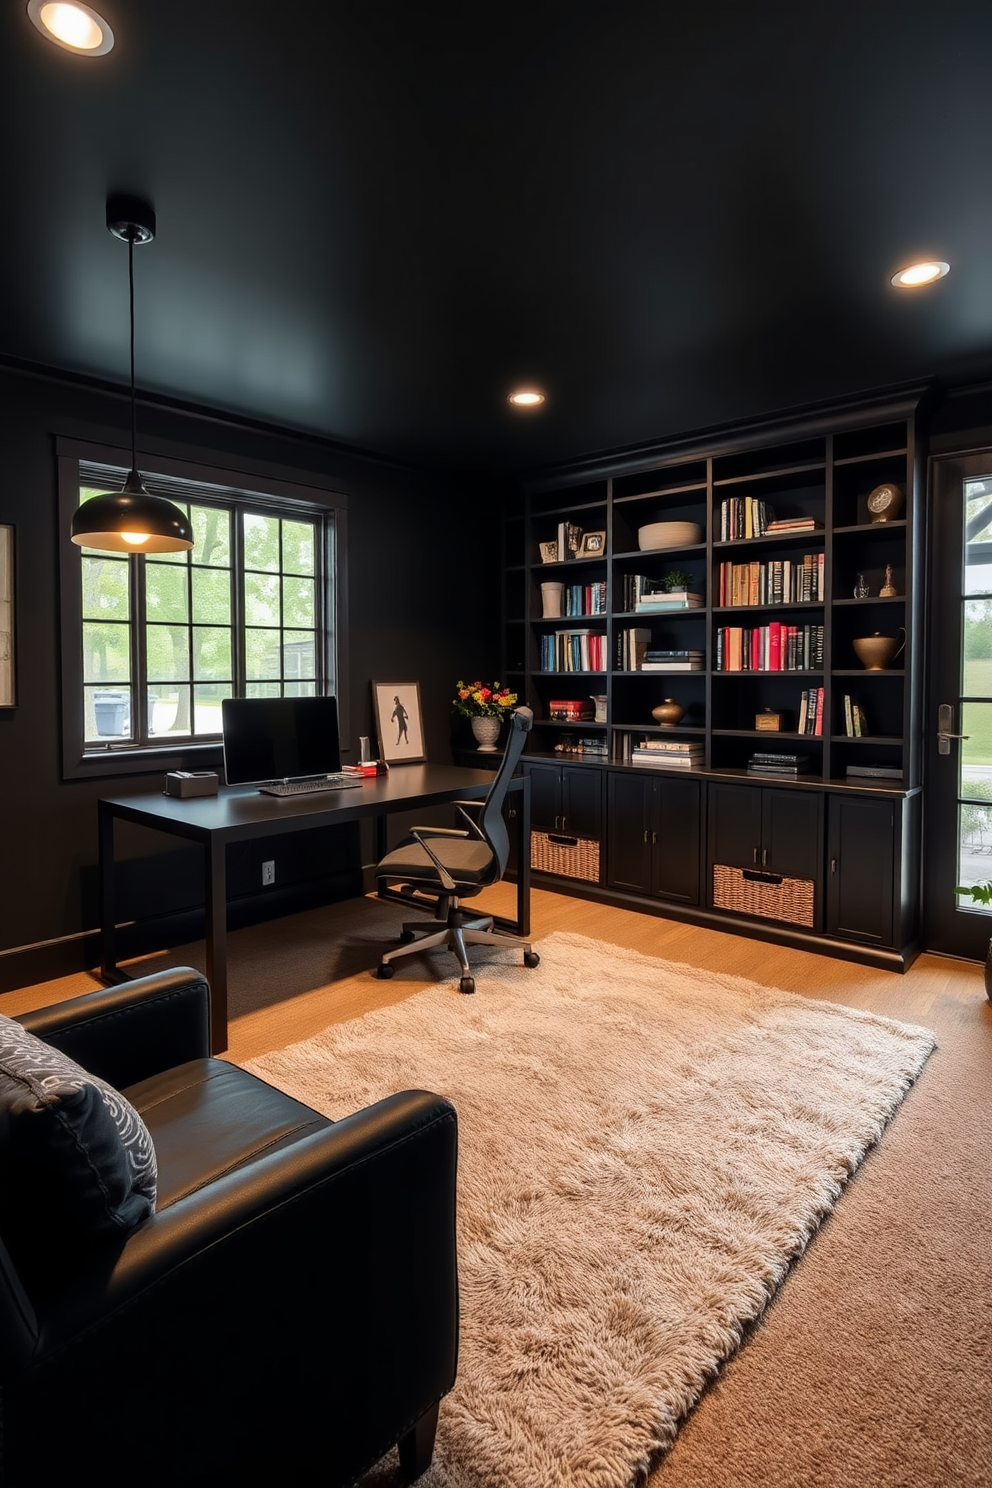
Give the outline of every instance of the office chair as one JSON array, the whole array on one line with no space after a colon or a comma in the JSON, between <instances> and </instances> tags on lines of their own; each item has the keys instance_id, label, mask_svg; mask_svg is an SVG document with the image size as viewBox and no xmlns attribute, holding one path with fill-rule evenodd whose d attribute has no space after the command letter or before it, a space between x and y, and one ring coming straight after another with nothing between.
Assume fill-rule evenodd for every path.
<instances>
[{"instance_id":1,"label":"office chair","mask_svg":"<svg viewBox=\"0 0 992 1488\"><path fill-rule=\"evenodd\" d=\"M473 994L475 987L466 949L468 943L522 948L525 967L536 967L540 958L528 942L494 929L493 915L474 915L462 909L460 901L474 896L503 877L509 856L509 838L501 807L533 722L533 712L523 706L512 712L510 734L492 786L484 800L454 802L466 824L465 828L414 827L407 838L379 862L376 869L377 891L392 889L408 895L430 894L434 918L403 924L400 948L384 953L376 973L384 980L394 975L394 960L444 945L452 950L461 966L460 992Z\"/></svg>"},{"instance_id":2,"label":"office chair","mask_svg":"<svg viewBox=\"0 0 992 1488\"><path fill-rule=\"evenodd\" d=\"M448 1101L424 1091L402 1091L333 1121L225 1060L209 1057L209 989L200 972L180 967L0 1022L0 1478L8 1488L27 1488L39 1480L174 1485L319 1481L323 1488L347 1488L395 1444L405 1478L419 1477L431 1461L439 1404L455 1379L458 1332L455 1202L457 1120ZM417 1216L413 1225L396 1224L397 1215Z\"/></svg>"}]
</instances>

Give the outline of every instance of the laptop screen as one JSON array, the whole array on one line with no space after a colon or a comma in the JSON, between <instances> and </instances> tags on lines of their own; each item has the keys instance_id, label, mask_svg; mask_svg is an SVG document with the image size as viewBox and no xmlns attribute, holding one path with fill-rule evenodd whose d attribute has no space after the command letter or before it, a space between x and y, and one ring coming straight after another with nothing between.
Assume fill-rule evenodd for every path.
<instances>
[{"instance_id":1,"label":"laptop screen","mask_svg":"<svg viewBox=\"0 0 992 1488\"><path fill-rule=\"evenodd\" d=\"M222 722L225 777L228 785L284 780L337 773L341 768L337 705L335 696L291 698L229 698L222 701Z\"/></svg>"}]
</instances>

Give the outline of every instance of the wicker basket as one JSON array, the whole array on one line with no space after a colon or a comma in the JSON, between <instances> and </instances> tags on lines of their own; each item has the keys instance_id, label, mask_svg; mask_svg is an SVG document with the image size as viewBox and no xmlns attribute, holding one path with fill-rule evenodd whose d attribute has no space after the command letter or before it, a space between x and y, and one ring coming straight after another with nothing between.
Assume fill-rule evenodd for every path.
<instances>
[{"instance_id":1,"label":"wicker basket","mask_svg":"<svg viewBox=\"0 0 992 1488\"><path fill-rule=\"evenodd\" d=\"M561 876L599 882L600 874L600 846L597 840L533 831L531 835L531 867L535 870Z\"/></svg>"},{"instance_id":2,"label":"wicker basket","mask_svg":"<svg viewBox=\"0 0 992 1488\"><path fill-rule=\"evenodd\" d=\"M753 916L759 916L812 928L814 924L815 883L811 881L716 864L713 868L713 903L715 907Z\"/></svg>"}]
</instances>

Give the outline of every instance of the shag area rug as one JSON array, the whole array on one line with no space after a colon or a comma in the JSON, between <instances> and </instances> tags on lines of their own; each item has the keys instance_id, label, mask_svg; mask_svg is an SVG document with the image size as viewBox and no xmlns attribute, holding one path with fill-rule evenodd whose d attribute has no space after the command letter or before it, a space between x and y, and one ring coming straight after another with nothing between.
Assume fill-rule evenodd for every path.
<instances>
[{"instance_id":1,"label":"shag area rug","mask_svg":"<svg viewBox=\"0 0 992 1488\"><path fill-rule=\"evenodd\" d=\"M936 1040L927 1030L561 933L540 942L541 966L536 971L492 962L478 969L476 996L462 996L452 981L250 1063L256 1073L335 1119L402 1088L428 1088L451 1098L459 1116L459 1252L462 1316L459 1379L441 1409L437 1455L423 1488L621 1488L642 1480L706 1385L764 1307L917 1076ZM387 1464L364 1482L393 1482Z\"/></svg>"}]
</instances>

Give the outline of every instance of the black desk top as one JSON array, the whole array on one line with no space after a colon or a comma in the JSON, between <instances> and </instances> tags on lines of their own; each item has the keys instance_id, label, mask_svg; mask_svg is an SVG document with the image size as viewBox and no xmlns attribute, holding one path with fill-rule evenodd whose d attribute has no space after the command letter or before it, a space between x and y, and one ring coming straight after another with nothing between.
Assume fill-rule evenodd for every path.
<instances>
[{"instance_id":1,"label":"black desk top","mask_svg":"<svg viewBox=\"0 0 992 1488\"><path fill-rule=\"evenodd\" d=\"M446 765L414 764L393 767L387 775L366 778L355 788L287 797L265 795L252 786L222 787L215 797L177 798L158 791L102 799L100 805L111 810L113 815L195 840L218 837L228 841L320 827L448 801L463 792L467 797L484 796L493 784L493 772Z\"/></svg>"}]
</instances>

